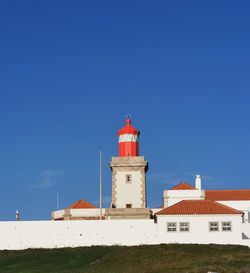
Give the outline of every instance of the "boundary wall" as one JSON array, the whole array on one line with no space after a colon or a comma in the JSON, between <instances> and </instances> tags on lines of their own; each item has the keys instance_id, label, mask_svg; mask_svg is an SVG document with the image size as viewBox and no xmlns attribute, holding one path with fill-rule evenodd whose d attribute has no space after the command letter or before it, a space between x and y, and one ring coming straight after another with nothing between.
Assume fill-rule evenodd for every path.
<instances>
[{"instance_id":1,"label":"boundary wall","mask_svg":"<svg viewBox=\"0 0 250 273\"><path fill-rule=\"evenodd\" d=\"M191 227L198 226L185 234L180 234L180 232L176 232L172 234L167 233L166 228L167 219L159 219L157 224L152 220L129 220L95 220L91 221L85 220L63 221L18 221L0 222L0 250L8 249L11 250L18 250L30 248L51 248L74 247L78 247L98 245L122 245L126 246L139 245L145 245L167 243L190 243L207 244L211 243L222 244L231 244L246 245L250 247L250 239L241 239L241 234L243 230L250 235L250 224L242 224L237 221L234 224L234 232L222 234L222 232L215 233L212 238L208 238L207 224L203 230L201 222L194 219L190 223ZM171 218L170 221L190 221L190 219Z\"/></svg>"},{"instance_id":2,"label":"boundary wall","mask_svg":"<svg viewBox=\"0 0 250 273\"><path fill-rule=\"evenodd\" d=\"M124 245L128 246L144 244L157 244L157 228L153 220L95 220L91 221L87 220L75 220L73 221L20 221L0 222L0 249L13 249L17 250L31 248L49 248L72 247L99 245Z\"/></svg>"}]
</instances>

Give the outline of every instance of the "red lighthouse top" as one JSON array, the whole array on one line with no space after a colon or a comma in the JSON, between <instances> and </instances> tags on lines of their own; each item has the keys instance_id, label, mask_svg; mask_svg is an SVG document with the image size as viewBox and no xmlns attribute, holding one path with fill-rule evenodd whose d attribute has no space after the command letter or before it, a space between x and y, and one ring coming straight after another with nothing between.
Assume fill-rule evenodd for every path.
<instances>
[{"instance_id":1,"label":"red lighthouse top","mask_svg":"<svg viewBox=\"0 0 250 273\"><path fill-rule=\"evenodd\" d=\"M126 124L123 128L118 131L119 141L119 155L120 157L129 156L138 156L139 154L139 138L140 132L135 128L131 125L131 120L129 116L128 116L126 120Z\"/></svg>"}]
</instances>

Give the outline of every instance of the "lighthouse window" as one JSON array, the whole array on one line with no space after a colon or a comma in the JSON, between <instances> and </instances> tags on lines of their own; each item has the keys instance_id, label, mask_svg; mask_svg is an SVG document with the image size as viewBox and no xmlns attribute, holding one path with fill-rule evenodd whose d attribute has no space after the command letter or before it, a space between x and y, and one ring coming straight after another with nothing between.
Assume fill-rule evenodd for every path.
<instances>
[{"instance_id":1,"label":"lighthouse window","mask_svg":"<svg viewBox=\"0 0 250 273\"><path fill-rule=\"evenodd\" d=\"M131 183L132 181L132 177L129 173L127 176L126 174L126 183Z\"/></svg>"}]
</instances>

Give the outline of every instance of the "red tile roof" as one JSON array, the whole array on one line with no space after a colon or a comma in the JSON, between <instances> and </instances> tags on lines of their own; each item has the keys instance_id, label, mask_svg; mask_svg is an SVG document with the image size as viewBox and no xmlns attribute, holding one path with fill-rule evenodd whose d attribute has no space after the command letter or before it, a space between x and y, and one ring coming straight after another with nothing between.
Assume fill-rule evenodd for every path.
<instances>
[{"instance_id":1,"label":"red tile roof","mask_svg":"<svg viewBox=\"0 0 250 273\"><path fill-rule=\"evenodd\" d=\"M170 189L173 190L193 190L197 189L195 188L189 184L185 182L183 182L177 185Z\"/></svg>"},{"instance_id":2,"label":"red tile roof","mask_svg":"<svg viewBox=\"0 0 250 273\"><path fill-rule=\"evenodd\" d=\"M69 209L84 209L95 208L97 207L92 204L82 199L79 200L67 207Z\"/></svg>"},{"instance_id":3,"label":"red tile roof","mask_svg":"<svg viewBox=\"0 0 250 273\"><path fill-rule=\"evenodd\" d=\"M207 199L217 201L242 200L250 200L250 190L248 189L244 189L246 190L205 190L205 199Z\"/></svg>"},{"instance_id":4,"label":"red tile roof","mask_svg":"<svg viewBox=\"0 0 250 273\"><path fill-rule=\"evenodd\" d=\"M179 202L156 213L156 215L185 215L206 214L242 214L244 213L238 210L237 210L225 205L223 205L214 201L208 200L184 200Z\"/></svg>"}]
</instances>

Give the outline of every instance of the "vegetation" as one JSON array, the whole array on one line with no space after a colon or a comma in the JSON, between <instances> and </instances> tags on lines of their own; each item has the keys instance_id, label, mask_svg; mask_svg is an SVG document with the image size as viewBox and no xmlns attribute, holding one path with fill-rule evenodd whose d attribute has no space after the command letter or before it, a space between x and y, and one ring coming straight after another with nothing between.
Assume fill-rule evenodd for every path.
<instances>
[{"instance_id":1,"label":"vegetation","mask_svg":"<svg viewBox=\"0 0 250 273\"><path fill-rule=\"evenodd\" d=\"M117 246L109 247L91 247L75 248L53 249L31 249L20 251L0 251L0 273L78 273L82 272L93 273L173 273L206 273L209 271L221 273L250 273L250 248L242 246L198 245L155 245L153 246L146 246L124 247Z\"/></svg>"}]
</instances>

